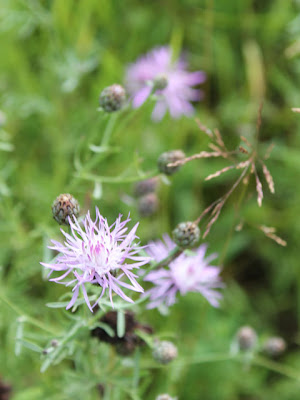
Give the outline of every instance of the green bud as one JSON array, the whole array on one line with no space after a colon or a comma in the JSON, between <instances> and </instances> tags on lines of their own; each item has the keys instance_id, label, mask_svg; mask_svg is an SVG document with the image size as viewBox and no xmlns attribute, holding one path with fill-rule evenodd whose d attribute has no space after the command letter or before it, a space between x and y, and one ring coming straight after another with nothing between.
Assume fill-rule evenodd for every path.
<instances>
[{"instance_id":1,"label":"green bud","mask_svg":"<svg viewBox=\"0 0 300 400\"><path fill-rule=\"evenodd\" d=\"M177 226L173 231L173 238L175 243L179 246L185 248L194 246L198 241L200 237L200 230L198 226L198 225L193 222L187 221L189 222L183 222L177 225Z\"/></svg>"}]
</instances>

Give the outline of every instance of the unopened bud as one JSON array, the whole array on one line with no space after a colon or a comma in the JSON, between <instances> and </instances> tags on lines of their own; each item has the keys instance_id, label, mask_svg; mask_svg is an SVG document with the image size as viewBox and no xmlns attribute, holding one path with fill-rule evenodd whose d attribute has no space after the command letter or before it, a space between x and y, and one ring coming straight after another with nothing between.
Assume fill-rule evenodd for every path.
<instances>
[{"instance_id":1,"label":"unopened bud","mask_svg":"<svg viewBox=\"0 0 300 400\"><path fill-rule=\"evenodd\" d=\"M161 90L165 89L168 85L168 81L166 76L162 75L160 75L155 78L153 82L153 89L156 90Z\"/></svg>"},{"instance_id":2,"label":"unopened bud","mask_svg":"<svg viewBox=\"0 0 300 400\"><path fill-rule=\"evenodd\" d=\"M257 340L257 335L255 331L252 327L248 326L242 326L237 333L237 340L239 347L240 350L244 351L251 350L255 347Z\"/></svg>"},{"instance_id":3,"label":"unopened bud","mask_svg":"<svg viewBox=\"0 0 300 400\"><path fill-rule=\"evenodd\" d=\"M60 224L69 225L68 217L72 217L73 216L78 217L80 209L80 207L78 201L70 194L62 194L57 197L53 203L52 208L53 218Z\"/></svg>"},{"instance_id":4,"label":"unopened bud","mask_svg":"<svg viewBox=\"0 0 300 400\"><path fill-rule=\"evenodd\" d=\"M156 400L175 400L177 399L172 397L168 394L162 394L158 396L157 395Z\"/></svg>"},{"instance_id":5,"label":"unopened bud","mask_svg":"<svg viewBox=\"0 0 300 400\"><path fill-rule=\"evenodd\" d=\"M137 182L134 188L134 195L137 197L143 196L143 195L154 192L156 189L158 184L158 180L157 177L152 177L154 178L151 178Z\"/></svg>"},{"instance_id":6,"label":"unopened bud","mask_svg":"<svg viewBox=\"0 0 300 400\"><path fill-rule=\"evenodd\" d=\"M177 225L177 226L173 231L173 237L174 241L178 246L183 247L191 247L197 243L200 237L200 230L197 224L196 223L187 221L189 222L183 222Z\"/></svg>"},{"instance_id":7,"label":"unopened bud","mask_svg":"<svg viewBox=\"0 0 300 400\"><path fill-rule=\"evenodd\" d=\"M157 211L159 206L159 202L156 194L154 193L150 193L141 197L140 198L138 202L138 211L141 217L148 217L152 215Z\"/></svg>"},{"instance_id":8,"label":"unopened bud","mask_svg":"<svg viewBox=\"0 0 300 400\"><path fill-rule=\"evenodd\" d=\"M153 353L153 358L158 362L162 364L166 364L170 362L176 358L178 354L178 352L177 348L172 342L168 341L157 341L154 346Z\"/></svg>"},{"instance_id":9,"label":"unopened bud","mask_svg":"<svg viewBox=\"0 0 300 400\"><path fill-rule=\"evenodd\" d=\"M159 171L167 175L171 175L175 173L180 167L180 165L172 166L169 165L181 160L185 159L185 153L181 150L171 150L173 151L166 152L161 154L158 159L158 167Z\"/></svg>"},{"instance_id":10,"label":"unopened bud","mask_svg":"<svg viewBox=\"0 0 300 400\"><path fill-rule=\"evenodd\" d=\"M101 108L108 113L113 112L120 110L123 106L125 102L126 98L126 94L125 90L121 85L117 84L114 84L110 86L105 88L101 93L99 99L99 103Z\"/></svg>"},{"instance_id":11,"label":"unopened bud","mask_svg":"<svg viewBox=\"0 0 300 400\"><path fill-rule=\"evenodd\" d=\"M276 357L282 354L286 349L286 343L284 339L280 337L270 337L264 344L263 349L265 353L272 357Z\"/></svg>"}]
</instances>

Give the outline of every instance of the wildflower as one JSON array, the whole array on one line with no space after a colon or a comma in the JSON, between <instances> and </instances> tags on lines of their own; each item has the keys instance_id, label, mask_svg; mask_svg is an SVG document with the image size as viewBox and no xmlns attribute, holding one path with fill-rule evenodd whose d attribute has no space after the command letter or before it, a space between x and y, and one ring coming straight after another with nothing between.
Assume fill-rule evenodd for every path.
<instances>
[{"instance_id":1,"label":"wildflower","mask_svg":"<svg viewBox=\"0 0 300 400\"><path fill-rule=\"evenodd\" d=\"M203 93L199 90L191 87L203 83L205 79L205 75L202 71L190 72L186 70L187 64L181 59L174 61L172 59L172 52L169 47L164 46L155 49L143 56L134 63L129 66L126 77L128 91L132 94L134 108L140 107L153 92L157 95L157 102L152 114L152 119L157 121L161 120L168 108L173 119L185 115L190 116L194 110L190 102L200 100Z\"/></svg>"},{"instance_id":2,"label":"wildflower","mask_svg":"<svg viewBox=\"0 0 300 400\"><path fill-rule=\"evenodd\" d=\"M92 222L89 211L84 220L82 228L75 216L69 219L72 236L61 230L66 239L64 244L51 240L54 245L48 248L60 252L54 264L40 263L45 267L50 269L50 274L54 271L62 272L62 276L50 280L67 286L74 285L73 290L74 294L66 309L71 308L74 304L81 288L86 302L90 310L97 304L103 295L106 289L108 289L111 303L113 307L112 291L128 302L133 302L122 290L120 286L138 292L143 292L143 288L138 283L135 278L137 277L132 270L146 264L149 260L149 257L141 256L137 255L142 247L132 242L138 237L135 234L138 226L138 222L130 232L126 233L127 229L126 224L131 220L128 218L121 222L121 214L117 219L113 225L109 226L106 219L102 217L97 207L96 210L96 220ZM92 307L89 300L85 286L86 283L97 284L102 288L101 294ZM73 279L67 282L63 281L70 273ZM122 277L127 277L131 284L122 281ZM134 264L126 264L126 259L134 261Z\"/></svg>"},{"instance_id":3,"label":"wildflower","mask_svg":"<svg viewBox=\"0 0 300 400\"><path fill-rule=\"evenodd\" d=\"M190 251L189 254L183 253L176 258L170 263L168 268L162 268L152 271L145 276L144 280L154 283L154 287L147 291L145 294L150 296L150 301L147 308L155 308L163 304L170 306L176 302L176 296L178 292L182 295L192 292L199 292L215 307L219 306L219 301L222 295L214 289L224 287L219 276L220 268L208 264L218 255L213 254L206 258L205 256L207 245L203 244L192 253ZM147 246L147 253L158 262L167 257L170 252L177 246L168 235L163 235L164 242L160 241L152 242Z\"/></svg>"}]
</instances>

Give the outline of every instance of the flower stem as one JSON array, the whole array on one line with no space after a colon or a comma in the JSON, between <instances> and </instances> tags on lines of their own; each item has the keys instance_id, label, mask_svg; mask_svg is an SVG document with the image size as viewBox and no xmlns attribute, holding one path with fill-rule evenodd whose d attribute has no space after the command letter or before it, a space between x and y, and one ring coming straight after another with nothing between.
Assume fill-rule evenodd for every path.
<instances>
[{"instance_id":1,"label":"flower stem","mask_svg":"<svg viewBox=\"0 0 300 400\"><path fill-rule=\"evenodd\" d=\"M151 265L149 269L148 268L146 272L147 274L150 270L157 269L163 266L167 265L176 258L183 252L183 249L178 246L177 246L172 250L171 250L167 257L166 257L162 260Z\"/></svg>"}]
</instances>

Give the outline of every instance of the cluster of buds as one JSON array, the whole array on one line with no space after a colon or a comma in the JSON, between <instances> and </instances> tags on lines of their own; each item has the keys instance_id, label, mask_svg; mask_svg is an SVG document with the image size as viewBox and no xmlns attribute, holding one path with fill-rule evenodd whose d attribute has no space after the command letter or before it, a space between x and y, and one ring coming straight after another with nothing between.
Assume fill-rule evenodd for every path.
<instances>
[{"instance_id":1,"label":"cluster of buds","mask_svg":"<svg viewBox=\"0 0 300 400\"><path fill-rule=\"evenodd\" d=\"M238 331L236 335L236 340L238 345L238 349L243 352L250 352L255 350L255 348L263 352L267 355L271 357L275 358L279 356L285 352L287 346L284 339L280 337L271 337L266 340L261 346L257 346L258 339L257 334L253 328L249 326L242 326Z\"/></svg>"},{"instance_id":2,"label":"cluster of buds","mask_svg":"<svg viewBox=\"0 0 300 400\"><path fill-rule=\"evenodd\" d=\"M141 324L134 318L134 313L130 311L125 311L125 331L123 336L119 337L117 333L117 311L110 311L105 314L100 320L100 322L106 324L111 328L115 335L113 336L108 335L106 331L99 327L96 328L91 331L92 336L98 338L100 341L112 344L115 347L118 354L126 356L132 354L136 348L145 344L144 341L134 332L137 330L141 331L147 334L151 334L154 332L150 326Z\"/></svg>"},{"instance_id":3,"label":"cluster of buds","mask_svg":"<svg viewBox=\"0 0 300 400\"><path fill-rule=\"evenodd\" d=\"M155 340L152 354L154 359L158 362L162 364L167 364L171 362L172 360L176 359L178 355L178 351L176 346L171 342L169 341L161 341Z\"/></svg>"},{"instance_id":4,"label":"cluster of buds","mask_svg":"<svg viewBox=\"0 0 300 400\"><path fill-rule=\"evenodd\" d=\"M157 196L156 191L158 184L158 177L154 177L139 182L135 185L134 190L134 194L138 199L137 203L138 211L141 217L148 217L156 213L159 207L159 201Z\"/></svg>"}]
</instances>

